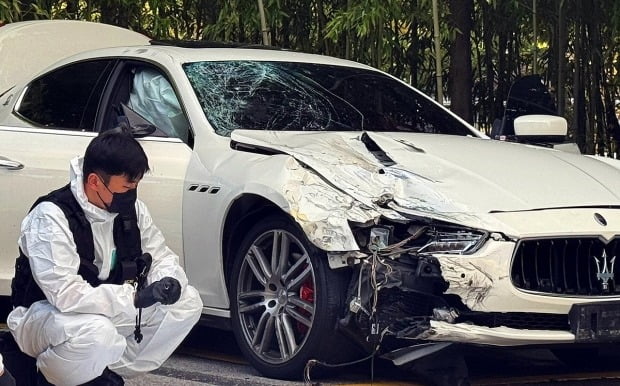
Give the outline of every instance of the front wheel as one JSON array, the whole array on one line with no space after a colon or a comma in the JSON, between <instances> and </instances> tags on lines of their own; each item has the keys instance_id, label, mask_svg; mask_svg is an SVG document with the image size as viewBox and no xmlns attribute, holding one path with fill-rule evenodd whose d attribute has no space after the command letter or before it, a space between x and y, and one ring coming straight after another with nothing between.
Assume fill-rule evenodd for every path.
<instances>
[{"instance_id":1,"label":"front wheel","mask_svg":"<svg viewBox=\"0 0 620 386\"><path fill-rule=\"evenodd\" d=\"M231 276L230 286L231 312L234 334L243 353L255 368L268 377L288 379L302 378L305 365L309 359L329 360L343 347L338 345L342 338L336 331L337 318L342 311L345 295L345 276L329 268L325 253L311 244L296 224L282 216L268 218L254 226L244 238L237 252Z\"/></svg>"}]
</instances>

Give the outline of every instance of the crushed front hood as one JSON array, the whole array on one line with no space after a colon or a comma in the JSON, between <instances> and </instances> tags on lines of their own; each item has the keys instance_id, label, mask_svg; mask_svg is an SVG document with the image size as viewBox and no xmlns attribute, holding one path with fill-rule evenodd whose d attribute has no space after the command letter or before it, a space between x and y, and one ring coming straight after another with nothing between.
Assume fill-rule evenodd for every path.
<instances>
[{"instance_id":1,"label":"crushed front hood","mask_svg":"<svg viewBox=\"0 0 620 386\"><path fill-rule=\"evenodd\" d=\"M373 144L363 143L361 132L285 132L236 130L231 137L233 141L258 148L289 154L303 164L312 169L329 183L370 208L378 205L391 208L399 212L471 223L476 221L465 221L469 215L476 217L493 212L520 211L546 208L620 206L620 174L620 170L589 157L536 147L469 137L408 133L366 133Z\"/></svg>"}]
</instances>

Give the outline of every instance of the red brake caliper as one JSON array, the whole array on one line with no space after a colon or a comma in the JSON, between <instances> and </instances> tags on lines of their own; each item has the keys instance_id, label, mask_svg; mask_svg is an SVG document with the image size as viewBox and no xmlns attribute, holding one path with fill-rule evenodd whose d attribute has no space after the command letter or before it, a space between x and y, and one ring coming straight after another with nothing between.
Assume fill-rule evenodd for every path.
<instances>
[{"instance_id":1,"label":"red brake caliper","mask_svg":"<svg viewBox=\"0 0 620 386\"><path fill-rule=\"evenodd\" d=\"M300 294L299 292L300 299L307 301L314 304L314 288L312 280L308 279L300 288ZM297 321L298 331L303 334L306 334L308 330L307 326ZM308 311L301 309L297 310L302 314L306 316L310 316L311 315Z\"/></svg>"}]
</instances>

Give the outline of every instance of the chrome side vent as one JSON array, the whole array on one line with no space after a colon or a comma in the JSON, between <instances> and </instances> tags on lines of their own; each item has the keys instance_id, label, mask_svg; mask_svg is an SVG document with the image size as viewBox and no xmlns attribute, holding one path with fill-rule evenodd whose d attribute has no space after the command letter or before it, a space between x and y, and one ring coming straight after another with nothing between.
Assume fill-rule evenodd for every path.
<instances>
[{"instance_id":1,"label":"chrome side vent","mask_svg":"<svg viewBox=\"0 0 620 386\"><path fill-rule=\"evenodd\" d=\"M190 184L188 188L189 191L201 193L216 194L221 190L221 188L216 186L203 185L195 184Z\"/></svg>"}]
</instances>

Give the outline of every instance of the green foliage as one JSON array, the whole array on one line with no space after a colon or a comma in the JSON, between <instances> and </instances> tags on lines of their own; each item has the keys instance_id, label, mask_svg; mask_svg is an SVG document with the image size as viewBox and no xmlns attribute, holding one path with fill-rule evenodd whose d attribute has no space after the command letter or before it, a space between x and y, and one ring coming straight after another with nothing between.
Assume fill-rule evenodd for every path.
<instances>
[{"instance_id":1,"label":"green foliage","mask_svg":"<svg viewBox=\"0 0 620 386\"><path fill-rule=\"evenodd\" d=\"M8 23L20 20L19 17L21 13L20 0L0 0L0 22Z\"/></svg>"}]
</instances>

